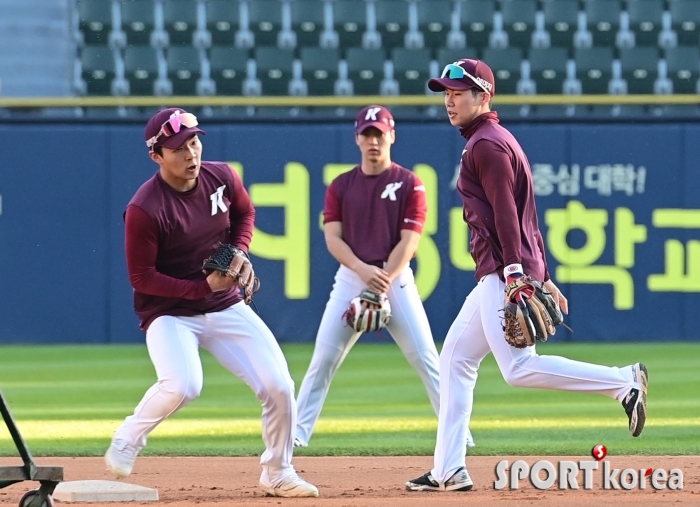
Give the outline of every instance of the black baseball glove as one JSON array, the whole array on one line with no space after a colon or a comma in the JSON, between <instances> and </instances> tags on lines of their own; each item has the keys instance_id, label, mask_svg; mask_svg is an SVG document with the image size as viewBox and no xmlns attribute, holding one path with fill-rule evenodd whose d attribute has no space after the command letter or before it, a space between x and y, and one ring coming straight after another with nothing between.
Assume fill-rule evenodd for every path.
<instances>
[{"instance_id":1,"label":"black baseball glove","mask_svg":"<svg viewBox=\"0 0 700 507\"><path fill-rule=\"evenodd\" d=\"M260 281L258 277L254 275L252 265L246 252L230 244L225 244L221 243L210 257L204 260L202 268L205 274L209 275L212 271L219 271L225 276L233 277L244 292L244 301L246 305L250 304L254 295L260 288Z\"/></svg>"}]
</instances>

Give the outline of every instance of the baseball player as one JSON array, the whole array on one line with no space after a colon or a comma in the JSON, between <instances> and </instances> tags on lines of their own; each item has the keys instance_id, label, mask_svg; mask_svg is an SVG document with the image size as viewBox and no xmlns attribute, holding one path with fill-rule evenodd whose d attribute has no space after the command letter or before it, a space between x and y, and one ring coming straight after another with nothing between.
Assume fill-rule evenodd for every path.
<instances>
[{"instance_id":1,"label":"baseball player","mask_svg":"<svg viewBox=\"0 0 700 507\"><path fill-rule=\"evenodd\" d=\"M432 91L445 93L445 104L450 123L459 128L468 141L462 154L458 190L463 201L464 217L471 231L471 252L476 264L476 287L471 291L447 334L440 357L440 409L433 469L424 475L406 483L406 490L467 491L474 485L465 467L464 441L473 403L473 392L480 362L491 351L506 382L512 386L565 390L602 394L621 402L629 419L629 429L634 437L642 432L646 418L647 370L641 362L621 368L595 365L553 356L538 356L534 346L517 348L506 341L502 325L505 290L516 286L528 275L536 281L542 282L564 313L568 313L568 302L550 278L546 263L544 242L538 226L530 165L522 149L511 133L500 125L496 112L490 110L491 97L495 94L495 80L491 70L483 61L464 59L446 66L440 78L431 79L427 85ZM520 293L520 301L527 301L531 293Z\"/></svg>"},{"instance_id":2,"label":"baseball player","mask_svg":"<svg viewBox=\"0 0 700 507\"><path fill-rule=\"evenodd\" d=\"M327 189L324 210L324 231L328 250L340 264L317 334L315 348L310 365L301 385L298 397L298 417L295 446L307 446L320 413L334 375L361 334L346 323L343 317L351 300L366 288L387 295L391 308L391 317L387 325L388 330L424 383L433 407L437 414L439 403L438 356L427 317L420 299L409 262L415 254L421 235L427 211L424 186L416 174L391 161L391 147L395 141L394 119L386 107L371 105L360 110L355 123L355 138L362 157L360 165L336 178Z\"/></svg>"},{"instance_id":3,"label":"baseball player","mask_svg":"<svg viewBox=\"0 0 700 507\"><path fill-rule=\"evenodd\" d=\"M118 476L125 477L131 473L138 453L146 445L147 437L161 422L199 396L204 381L199 347L206 349L227 369L248 384L262 404L262 434L266 449L261 458L262 472L259 485L268 495L284 497L318 497L318 489L298 476L291 464L296 414L293 382L285 359L272 333L260 318L243 302L238 285L247 286L254 278L252 264L243 254L236 257L229 268L241 277L224 276L217 270L206 276L202 270L203 261L222 243L229 243L247 252L252 235L255 210L239 177L226 163L203 161L197 118L184 110L171 108L159 111L148 121L144 136L151 158L160 169L140 187L127 206L125 214L125 245L129 277L134 290L134 307L146 336L148 351L156 371L157 381L146 393L134 412L119 427L105 456L108 468Z\"/></svg>"}]
</instances>

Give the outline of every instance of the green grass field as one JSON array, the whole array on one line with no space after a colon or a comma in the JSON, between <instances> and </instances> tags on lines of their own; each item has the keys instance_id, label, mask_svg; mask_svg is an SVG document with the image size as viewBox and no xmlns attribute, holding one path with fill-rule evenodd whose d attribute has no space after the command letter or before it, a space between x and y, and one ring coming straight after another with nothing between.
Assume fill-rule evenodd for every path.
<instances>
[{"instance_id":1,"label":"green grass field","mask_svg":"<svg viewBox=\"0 0 700 507\"><path fill-rule=\"evenodd\" d=\"M700 454L700 378L698 371L700 344L673 343L634 345L594 344L589 345L545 344L538 346L540 354L559 354L574 359L622 366L642 359L650 373L649 417L644 434L636 440L628 434L626 414L618 403L606 397L584 394L511 388L502 379L491 356L483 362L475 394L475 406L471 427L478 446L470 450L471 455L586 455L597 442L607 445L610 454ZM133 409L155 377L145 346L46 346L26 347L0 346L0 385L25 438L35 456L94 456L103 454L116 427ZM336 377L309 448L296 450L298 455L432 455L437 422L420 381L394 344L357 344ZM203 352L205 380L202 396L153 431L144 455L258 455L263 449L260 433L260 405L248 387L221 367L208 353ZM295 383L300 384L312 353L312 345L287 345L283 346ZM7 430L0 424L0 456L16 456L16 451Z\"/></svg>"}]
</instances>

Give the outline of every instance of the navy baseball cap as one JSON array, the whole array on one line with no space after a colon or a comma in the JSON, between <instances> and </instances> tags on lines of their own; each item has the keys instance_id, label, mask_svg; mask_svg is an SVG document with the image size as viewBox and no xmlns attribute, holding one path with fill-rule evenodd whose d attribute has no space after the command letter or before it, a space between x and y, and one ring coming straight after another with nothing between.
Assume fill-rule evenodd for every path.
<instances>
[{"instance_id":1,"label":"navy baseball cap","mask_svg":"<svg viewBox=\"0 0 700 507\"><path fill-rule=\"evenodd\" d=\"M470 59L462 59L445 66L440 78L433 78L428 81L428 88L434 92L441 92L447 89L464 91L474 88L495 95L495 81L493 72L483 61Z\"/></svg>"},{"instance_id":2,"label":"navy baseball cap","mask_svg":"<svg viewBox=\"0 0 700 507\"><path fill-rule=\"evenodd\" d=\"M198 121L195 115L186 111L181 108L170 108L159 111L151 117L146 126L145 131L145 140L150 152L159 147L164 147L170 149L177 149L196 133L206 134L206 132L198 128Z\"/></svg>"},{"instance_id":3,"label":"navy baseball cap","mask_svg":"<svg viewBox=\"0 0 700 507\"><path fill-rule=\"evenodd\" d=\"M385 106L371 105L364 107L358 114L355 123L355 133L360 134L370 127L374 127L378 129L382 132L387 132L394 129L395 123L394 119L390 111Z\"/></svg>"}]
</instances>

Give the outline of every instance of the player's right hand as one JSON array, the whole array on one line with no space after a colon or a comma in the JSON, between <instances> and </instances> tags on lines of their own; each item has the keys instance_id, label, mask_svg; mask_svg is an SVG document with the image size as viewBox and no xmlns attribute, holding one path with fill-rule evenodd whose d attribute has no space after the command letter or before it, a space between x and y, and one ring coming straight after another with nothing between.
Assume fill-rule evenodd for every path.
<instances>
[{"instance_id":1,"label":"player's right hand","mask_svg":"<svg viewBox=\"0 0 700 507\"><path fill-rule=\"evenodd\" d=\"M380 293L385 293L388 291L390 283L389 274L384 270L375 266L363 263L356 270L356 272L367 286L370 289Z\"/></svg>"},{"instance_id":2,"label":"player's right hand","mask_svg":"<svg viewBox=\"0 0 700 507\"><path fill-rule=\"evenodd\" d=\"M237 278L233 278L218 270L214 270L207 276L206 280L211 288L212 292L216 292L229 289L230 288L237 284Z\"/></svg>"}]
</instances>

